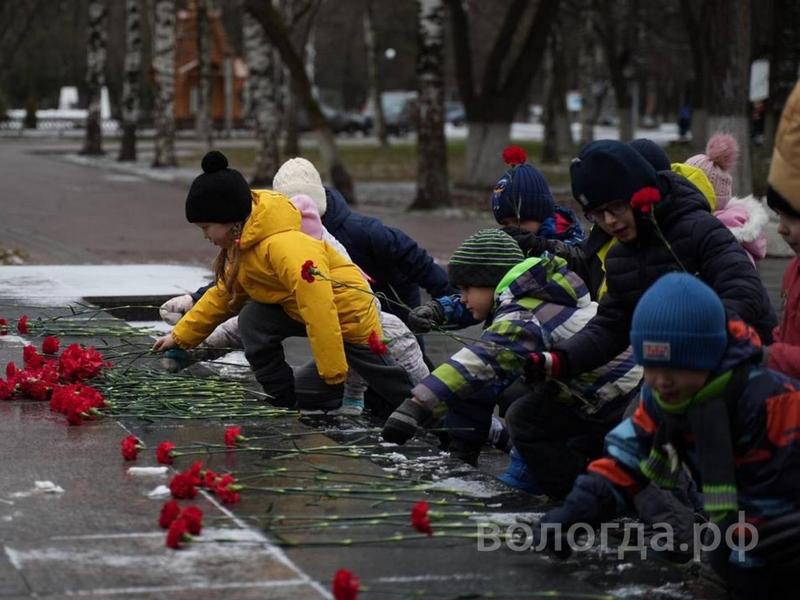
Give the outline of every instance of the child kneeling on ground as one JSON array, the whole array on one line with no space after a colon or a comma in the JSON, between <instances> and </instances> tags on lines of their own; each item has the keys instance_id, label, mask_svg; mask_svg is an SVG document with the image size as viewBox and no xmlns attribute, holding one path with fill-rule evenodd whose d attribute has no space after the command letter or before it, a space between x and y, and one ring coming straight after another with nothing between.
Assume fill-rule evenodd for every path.
<instances>
[{"instance_id":1,"label":"child kneeling on ground","mask_svg":"<svg viewBox=\"0 0 800 600\"><path fill-rule=\"evenodd\" d=\"M564 260L550 255L525 259L518 245L508 234L496 229L486 229L478 232L463 242L448 263L448 273L452 284L460 288L463 302L476 320L486 322L480 339L460 350L412 389L413 398L407 400L387 419L382 437L396 443L404 443L445 404L449 410L444 424L450 429L451 447L458 457L475 464L485 439L499 393L522 375L525 356L535 348L543 348L580 330L596 313L596 304L590 301L587 288L578 276L566 269ZM553 405L548 416L553 421L538 424L544 429L558 425L559 436L550 437L550 447L560 458L554 462L548 456L527 464L540 488L528 490L557 496L564 494L590 458L601 453L604 434L618 423L627 404L638 390L641 374L629 352L586 376L569 381L548 401ZM595 440L583 446L588 456L567 447L567 438L582 436ZM563 459L575 455L575 461Z\"/></svg>"},{"instance_id":2,"label":"child kneeling on ground","mask_svg":"<svg viewBox=\"0 0 800 600\"><path fill-rule=\"evenodd\" d=\"M563 505L543 515L538 535L560 529L562 535L573 524L584 523L594 527L622 512L650 481L670 489L686 465L701 487L706 511L722 531L722 544L709 555L712 567L730 583L734 598L791 598L796 592L795 576L788 563L798 564L800 553L800 434L800 382L758 366L761 354L760 341L755 332L735 315L726 320L726 310L716 293L702 281L683 272L664 275L643 295L634 312L630 337L637 361L644 366L645 383L637 411L606 436L606 456L591 463L586 474L579 477ZM727 528L738 520L740 510L759 533L756 547L742 557L724 541ZM748 527L740 526L733 543L747 544L750 539L742 534ZM554 550L555 538L544 540Z\"/></svg>"},{"instance_id":3,"label":"child kneeling on ground","mask_svg":"<svg viewBox=\"0 0 800 600\"><path fill-rule=\"evenodd\" d=\"M301 232L301 214L286 196L270 191L251 191L241 173L228 167L227 159L221 152L211 151L202 159L203 172L192 182L186 202L186 219L202 229L205 237L221 249L215 265L215 283L175 326L171 333L156 340L153 350L160 351L179 346L188 350L201 342L221 323L239 311L239 325L246 356L258 381L276 406L295 407L295 380L304 393L296 399L300 408L318 408L302 405L306 396L313 401L324 390L343 383L351 366L388 405L397 406L408 396L411 386L408 376L389 356L372 351L369 338L380 340L382 335L379 313L373 295L359 269L332 247ZM292 336L308 336L315 363L295 374L285 360L282 340Z\"/></svg>"}]
</instances>

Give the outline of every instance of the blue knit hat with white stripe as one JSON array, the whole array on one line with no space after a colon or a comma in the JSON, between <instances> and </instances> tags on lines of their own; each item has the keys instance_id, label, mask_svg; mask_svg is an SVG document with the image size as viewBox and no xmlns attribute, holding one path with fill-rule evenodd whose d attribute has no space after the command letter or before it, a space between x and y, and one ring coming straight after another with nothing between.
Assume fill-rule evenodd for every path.
<instances>
[{"instance_id":1,"label":"blue knit hat with white stripe","mask_svg":"<svg viewBox=\"0 0 800 600\"><path fill-rule=\"evenodd\" d=\"M670 273L661 277L643 294L634 311L631 328L630 339L637 363L645 366L708 371L713 371L721 361L727 346L726 316L724 306L714 290L697 278L686 273Z\"/></svg>"},{"instance_id":2,"label":"blue knit hat with white stripe","mask_svg":"<svg viewBox=\"0 0 800 600\"><path fill-rule=\"evenodd\" d=\"M525 257L516 241L509 235L498 229L483 229L466 239L453 254L448 264L448 276L451 284L458 287L484 287L495 288L507 272L514 266L523 261Z\"/></svg>"}]
</instances>

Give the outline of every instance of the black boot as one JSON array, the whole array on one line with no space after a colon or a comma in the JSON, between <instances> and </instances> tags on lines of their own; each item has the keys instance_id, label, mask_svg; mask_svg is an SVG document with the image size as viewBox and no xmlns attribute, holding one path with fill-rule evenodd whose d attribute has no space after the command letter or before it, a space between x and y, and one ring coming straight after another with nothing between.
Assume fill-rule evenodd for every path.
<instances>
[{"instance_id":1,"label":"black boot","mask_svg":"<svg viewBox=\"0 0 800 600\"><path fill-rule=\"evenodd\" d=\"M385 441L401 445L413 437L419 427L427 420L431 417L431 412L413 399L406 399L387 419L383 427L382 436Z\"/></svg>"}]
</instances>

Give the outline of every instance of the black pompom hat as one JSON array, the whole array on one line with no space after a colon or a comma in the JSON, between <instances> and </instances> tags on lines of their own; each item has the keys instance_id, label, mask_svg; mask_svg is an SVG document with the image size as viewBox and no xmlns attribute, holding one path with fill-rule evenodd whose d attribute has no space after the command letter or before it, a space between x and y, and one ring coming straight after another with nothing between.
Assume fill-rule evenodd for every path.
<instances>
[{"instance_id":1,"label":"black pompom hat","mask_svg":"<svg viewBox=\"0 0 800 600\"><path fill-rule=\"evenodd\" d=\"M228 168L228 161L224 154L215 150L207 153L203 158L201 164L203 171L192 183L186 201L185 209L187 220L191 223L237 223L245 220L251 212L252 202L250 187L245 179L239 171Z\"/></svg>"}]
</instances>

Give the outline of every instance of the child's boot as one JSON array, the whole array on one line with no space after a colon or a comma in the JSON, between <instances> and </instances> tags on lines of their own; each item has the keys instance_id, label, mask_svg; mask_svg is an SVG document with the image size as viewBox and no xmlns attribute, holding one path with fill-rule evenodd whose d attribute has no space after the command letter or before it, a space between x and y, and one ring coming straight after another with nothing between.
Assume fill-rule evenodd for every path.
<instances>
[{"instance_id":1,"label":"child's boot","mask_svg":"<svg viewBox=\"0 0 800 600\"><path fill-rule=\"evenodd\" d=\"M507 469L498 479L510 487L536 495L543 495L543 491L530 474L527 464L519 453L516 448L512 448L510 455L511 460Z\"/></svg>"},{"instance_id":2,"label":"child's boot","mask_svg":"<svg viewBox=\"0 0 800 600\"><path fill-rule=\"evenodd\" d=\"M426 408L413 399L406 399L387 419L383 427L382 436L384 440L401 445L413 437L419 427L427 420L431 417L432 413Z\"/></svg>"}]
</instances>

